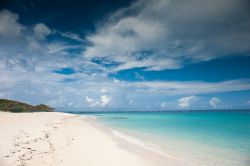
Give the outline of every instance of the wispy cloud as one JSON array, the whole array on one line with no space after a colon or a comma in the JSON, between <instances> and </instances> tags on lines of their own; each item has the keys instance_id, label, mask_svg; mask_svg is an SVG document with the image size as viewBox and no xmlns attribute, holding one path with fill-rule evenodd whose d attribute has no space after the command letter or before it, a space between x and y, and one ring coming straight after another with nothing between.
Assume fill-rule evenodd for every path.
<instances>
[{"instance_id":1,"label":"wispy cloud","mask_svg":"<svg viewBox=\"0 0 250 166\"><path fill-rule=\"evenodd\" d=\"M83 66L87 68L86 72L99 69L99 65L91 62L87 61L77 53L83 49L82 46L83 45L70 43L66 41L58 39L49 40L47 39L48 35L55 35L52 29L43 23L38 23L33 26L27 26L20 23L18 14L12 12L8 10L2 10L0 13L0 42L1 40L0 50L1 66L7 70L19 71L28 72L43 72L48 72L53 71L59 68L68 67L72 67L79 68L83 69ZM100 65L100 70L104 71Z\"/></svg>"},{"instance_id":2,"label":"wispy cloud","mask_svg":"<svg viewBox=\"0 0 250 166\"><path fill-rule=\"evenodd\" d=\"M66 38L80 42L85 42L87 41L79 36L81 35L71 32L62 32L55 30L54 29L53 33L57 33Z\"/></svg>"},{"instance_id":3,"label":"wispy cloud","mask_svg":"<svg viewBox=\"0 0 250 166\"><path fill-rule=\"evenodd\" d=\"M139 73L133 72L138 81L130 82L111 78L107 75L112 72L139 67L144 67L148 70L158 70L180 68L188 60L196 61L214 58L224 55L226 48L220 51L207 54L208 45L218 44L217 39L221 41L222 45L232 45L236 52L248 51L248 35L243 30L241 33L227 32L232 38L233 43L226 43L222 32L215 41L203 42L207 38L203 34L211 34L210 30L196 34L192 29L188 34L185 29L178 30L176 20L185 21L191 19L190 27L185 27L191 29L195 27L192 23L210 18L206 15L214 15L206 9L200 18L196 18L188 8L195 7L195 3L190 3L166 1L149 2L139 1L128 8L123 9L112 15L103 27L99 27L95 33L86 37L93 45L87 47L83 54L79 53L85 48L79 42L84 42L80 35L67 32L60 32L61 36L79 41L76 45L67 41L53 38L57 31L41 22L32 26L23 25L19 21L19 15L7 10L0 11L0 69L1 73L0 82L0 96L4 98L10 98L37 104L44 103L59 108L63 107L79 109L100 108L108 107L113 108L127 107L148 108L148 104L154 108L165 108L178 106L178 102L182 108L190 107L194 99L199 95L232 92L250 90L250 79L244 79L230 80L218 82L192 81L148 81ZM171 9L173 5L178 8L183 5L187 6L176 17ZM232 7L231 11L217 11L217 6L214 10L228 16L237 6L232 1ZM64 74L57 72L63 69L72 69L71 74ZM234 44L238 37L243 39L245 34L245 43ZM175 102L166 100L168 96L175 97ZM127 15L128 10L137 14ZM164 14L158 17L159 12ZM49 41L48 36L54 39ZM243 23L242 28L247 26ZM191 12L190 18L187 16ZM206 24L201 21L201 25ZM198 26L197 33L200 29Z\"/></svg>"},{"instance_id":4,"label":"wispy cloud","mask_svg":"<svg viewBox=\"0 0 250 166\"><path fill-rule=\"evenodd\" d=\"M147 88L152 93L165 93L169 95L173 95L192 94L207 94L216 93L231 92L236 91L249 90L250 88L250 80L246 79L242 79L244 80L235 80L219 82L209 83L211 82L191 81L154 81L150 82L146 81L142 82L138 82L132 83L139 89L143 89Z\"/></svg>"},{"instance_id":5,"label":"wispy cloud","mask_svg":"<svg viewBox=\"0 0 250 166\"><path fill-rule=\"evenodd\" d=\"M104 61L110 61L120 64L111 70L117 71L140 67L144 67L148 70L155 70L174 69L183 67L187 63L192 63L214 59L224 57L222 56L242 55L250 53L250 37L249 32L250 26L248 4L247 0L222 0L219 2L215 0L205 1L207 0L191 0L183 1L161 0L157 1L151 0L146 1L138 0L129 7L121 9L114 13L97 28L96 32L86 37L91 44L83 54L87 58L91 59L100 58Z\"/></svg>"}]
</instances>

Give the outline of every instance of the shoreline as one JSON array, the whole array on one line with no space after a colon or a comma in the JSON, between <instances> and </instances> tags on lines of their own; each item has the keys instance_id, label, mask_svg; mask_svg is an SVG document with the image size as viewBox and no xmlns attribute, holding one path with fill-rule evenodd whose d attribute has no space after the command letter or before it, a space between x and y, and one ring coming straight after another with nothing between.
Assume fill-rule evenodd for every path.
<instances>
[{"instance_id":1,"label":"shoreline","mask_svg":"<svg viewBox=\"0 0 250 166\"><path fill-rule=\"evenodd\" d=\"M108 132L108 135L112 136L115 141L119 143L120 147L141 154L150 158L154 161L158 161L160 166L163 163L170 165L201 166L199 165L208 166L220 165L223 166L244 166L248 165L249 160L248 156L248 152L243 152L236 149L232 149L228 147L212 144L209 143L202 140L201 141L186 139L185 137L181 138L177 138L173 139L171 136L155 135L154 133L131 129L124 127L119 127L115 125L111 123L107 123L98 116L95 116L95 120L102 125L96 126L103 128L105 132Z\"/></svg>"},{"instance_id":2,"label":"shoreline","mask_svg":"<svg viewBox=\"0 0 250 166\"><path fill-rule=\"evenodd\" d=\"M46 165L59 166L78 165L80 164L97 166L106 165L113 166L122 165L145 166L152 166L164 164L152 156L148 158L148 152L129 143L126 144L122 141L118 141L111 135L99 127L97 125L102 125L90 119L91 117L86 116L55 112L51 113L12 113L0 112L0 165L3 166L41 166ZM93 123L98 124L93 126Z\"/></svg>"},{"instance_id":3,"label":"shoreline","mask_svg":"<svg viewBox=\"0 0 250 166\"><path fill-rule=\"evenodd\" d=\"M201 148L197 143L193 144L184 140L178 143L177 141L165 140L172 147L161 147L162 145L156 142L162 139L156 137L149 139L133 134L134 133L124 131L112 126L106 125L97 117L92 115L84 115L56 112L15 113L0 112L0 166L70 166L86 165L93 166L101 166L105 165L114 166L125 166L129 165L138 166L164 166L168 165L175 166L211 166L219 162L224 162L220 155L226 151L215 150L219 158L208 159L195 157L187 156L178 154L179 150L183 151L187 150L185 146L188 142L190 153L199 151L204 153L204 147ZM245 165L242 163L230 163L228 160L224 165ZM214 151L210 151L210 154ZM234 158L237 156L231 156Z\"/></svg>"}]
</instances>

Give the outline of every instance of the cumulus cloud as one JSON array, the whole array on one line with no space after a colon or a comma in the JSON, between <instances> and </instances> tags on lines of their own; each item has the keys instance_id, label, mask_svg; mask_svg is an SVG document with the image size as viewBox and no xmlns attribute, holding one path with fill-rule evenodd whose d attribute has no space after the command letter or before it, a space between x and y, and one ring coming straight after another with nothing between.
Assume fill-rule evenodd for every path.
<instances>
[{"instance_id":1,"label":"cumulus cloud","mask_svg":"<svg viewBox=\"0 0 250 166\"><path fill-rule=\"evenodd\" d=\"M86 95L86 99L85 97L87 103L88 103L90 107L97 107L95 106L103 107L107 106L110 102L111 101L111 97L110 97L106 95L103 95L99 98L101 99L95 100L94 99L87 96Z\"/></svg>"},{"instance_id":2,"label":"cumulus cloud","mask_svg":"<svg viewBox=\"0 0 250 166\"><path fill-rule=\"evenodd\" d=\"M85 97L87 103L88 103L90 107L93 107L98 105L99 103L99 102L94 100L94 99L87 96L86 95L86 99Z\"/></svg>"},{"instance_id":3,"label":"cumulus cloud","mask_svg":"<svg viewBox=\"0 0 250 166\"><path fill-rule=\"evenodd\" d=\"M188 0L184 1L164 0L160 0L156 1L152 0L142 1L144 0L138 0L129 7L121 9L114 13L97 28L96 32L86 37L91 44L83 54L86 58L93 59L99 58L103 61L117 63L118 65L112 68L112 72L139 67L144 67L148 70L159 70L180 68L187 63L191 63L219 58L223 56L242 55L250 53L250 33L249 4L247 0L222 0L219 2L216 0L205 1L207 0Z\"/></svg>"},{"instance_id":4,"label":"cumulus cloud","mask_svg":"<svg viewBox=\"0 0 250 166\"><path fill-rule=\"evenodd\" d=\"M1 73L0 82L0 92L2 97L14 99L29 102L32 104L38 104L43 103L48 104L54 107L76 107L81 108L85 106L81 99L91 92L80 91L76 92L75 88L82 89L82 86L88 82L90 87L92 81L93 82L107 79L97 74L92 77L86 77L94 71L100 70L99 69L98 65L90 62L84 61L82 57L75 54L72 50L79 50L80 46L67 43L66 41L55 39L53 41L47 42L41 41L49 35L54 35L51 31L49 27L42 23L38 23L33 27L23 25L18 21L19 15L7 10L2 10L0 13L0 69ZM62 69L63 68L73 68L80 72L70 76L54 73L53 71ZM96 96L101 95L97 92L92 93ZM104 102L107 106L107 102L104 98Z\"/></svg>"},{"instance_id":5,"label":"cumulus cloud","mask_svg":"<svg viewBox=\"0 0 250 166\"><path fill-rule=\"evenodd\" d=\"M18 15L7 10L3 10L1 11L0 12L0 39L3 38L8 38L19 37L21 33L21 32L24 28L25 27L18 22L19 18L19 16Z\"/></svg>"},{"instance_id":6,"label":"cumulus cloud","mask_svg":"<svg viewBox=\"0 0 250 166\"><path fill-rule=\"evenodd\" d=\"M157 23L148 26L149 21L139 14L144 14L138 2L125 11L137 9L139 13L131 15L131 19L124 16L124 11L119 11L108 22L104 29L98 29L96 33L86 37L94 44L90 47L87 47L85 56L83 57L75 52L79 51L79 45L74 45L65 41L55 39L49 42L45 42L46 36L55 34L45 24L40 23L33 27L23 25L18 22L18 15L9 11L1 11L0 28L0 40L4 40L0 45L0 69L1 73L0 82L0 97L14 99L35 104L45 103L57 108L74 108L82 110L89 107L98 108L127 108L131 106L139 108L156 108L160 108L159 98L164 99L168 96L175 96L177 97L204 94L231 92L235 91L250 90L250 79L244 79L232 80L217 82L191 81L147 81L138 73L134 73L139 81L128 82L116 79L108 76L109 72L114 72L135 67L147 67L147 70L160 70L164 68L176 68L181 67L182 60L169 56L175 54L165 54L166 49L158 49L159 40L165 41L166 36L158 34L153 35L153 33L165 32L165 23L155 19L149 20ZM53 72L64 68L73 68L76 73L67 75ZM180 104L184 107L191 106L193 97L186 99ZM103 58L99 64L88 60L93 58ZM114 64L110 62L115 61L115 67L109 68L100 64ZM126 30L121 29L123 26L129 30L127 23L131 23L131 28L136 29L133 31ZM80 36L72 34L66 33L69 37L77 39ZM114 35L117 39L114 45L113 39L106 38ZM21 40L6 40L13 37L21 38ZM8 25L4 19L8 18L11 25ZM156 5L161 2L166 6L165 1L157 1ZM170 106L166 103L161 105L167 107ZM152 50L145 50L146 47L152 48ZM120 35L124 35L124 42L122 39ZM138 34L141 39L137 41ZM12 33L6 33L7 29ZM143 0L142 3L148 7ZM121 25L114 26L120 22ZM106 30L108 36L104 35ZM155 8L155 3L151 6ZM112 47L114 51L110 53ZM37 26L41 28L35 28Z\"/></svg>"},{"instance_id":7,"label":"cumulus cloud","mask_svg":"<svg viewBox=\"0 0 250 166\"><path fill-rule=\"evenodd\" d=\"M106 95L102 95L100 101L102 107L104 107L110 103L111 99L110 97Z\"/></svg>"},{"instance_id":8,"label":"cumulus cloud","mask_svg":"<svg viewBox=\"0 0 250 166\"><path fill-rule=\"evenodd\" d=\"M189 108L192 103L198 99L196 96L191 95L191 96L184 97L179 99L178 102L178 106L183 109Z\"/></svg>"},{"instance_id":9,"label":"cumulus cloud","mask_svg":"<svg viewBox=\"0 0 250 166\"><path fill-rule=\"evenodd\" d=\"M162 109L172 109L176 108L176 107L175 103L171 102L170 102L165 101L161 103L160 106Z\"/></svg>"},{"instance_id":10,"label":"cumulus cloud","mask_svg":"<svg viewBox=\"0 0 250 166\"><path fill-rule=\"evenodd\" d=\"M0 13L0 41L5 40L1 42L0 49L1 50L0 55L1 60L0 65L2 71L6 70L10 70L14 72L47 72L48 75L49 72L59 68L74 66L86 66L90 70L92 69L97 70L99 66L90 62L84 62L82 57L78 56L70 51L75 50L81 50L79 45L70 44L65 41L55 39L50 42L46 42L40 41L45 38L49 35L53 35L49 27L42 23L37 23L34 27L24 26L18 22L19 15L8 10L2 10ZM19 37L17 38L13 39L13 37Z\"/></svg>"},{"instance_id":11,"label":"cumulus cloud","mask_svg":"<svg viewBox=\"0 0 250 166\"><path fill-rule=\"evenodd\" d=\"M221 100L220 99L216 97L212 97L209 102L209 103L213 108L217 108L218 106L221 102Z\"/></svg>"},{"instance_id":12,"label":"cumulus cloud","mask_svg":"<svg viewBox=\"0 0 250 166\"><path fill-rule=\"evenodd\" d=\"M35 25L33 29L36 37L37 37L42 40L46 38L46 37L52 33L51 29L44 24L43 23L39 23Z\"/></svg>"}]
</instances>

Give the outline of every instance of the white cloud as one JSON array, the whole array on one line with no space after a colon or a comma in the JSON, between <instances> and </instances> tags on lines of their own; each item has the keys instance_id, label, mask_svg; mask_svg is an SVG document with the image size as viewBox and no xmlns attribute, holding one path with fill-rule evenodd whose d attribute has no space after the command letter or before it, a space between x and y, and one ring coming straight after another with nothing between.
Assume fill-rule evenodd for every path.
<instances>
[{"instance_id":1,"label":"white cloud","mask_svg":"<svg viewBox=\"0 0 250 166\"><path fill-rule=\"evenodd\" d=\"M178 100L178 105L179 107L184 109L189 108L192 103L197 100L197 97L192 95L193 96L189 96L181 98Z\"/></svg>"},{"instance_id":2,"label":"white cloud","mask_svg":"<svg viewBox=\"0 0 250 166\"><path fill-rule=\"evenodd\" d=\"M117 79L113 79L113 83L120 83L121 81Z\"/></svg>"},{"instance_id":3,"label":"white cloud","mask_svg":"<svg viewBox=\"0 0 250 166\"><path fill-rule=\"evenodd\" d=\"M216 97L212 97L209 102L209 103L213 108L217 108L218 106L221 102L221 100L220 99Z\"/></svg>"},{"instance_id":4,"label":"white cloud","mask_svg":"<svg viewBox=\"0 0 250 166\"><path fill-rule=\"evenodd\" d=\"M78 45L71 45L67 43L63 42L52 42L54 43L47 44L46 47L48 51L49 54L64 53L68 52L67 51L67 50L72 49L76 49L81 47Z\"/></svg>"},{"instance_id":5,"label":"white cloud","mask_svg":"<svg viewBox=\"0 0 250 166\"><path fill-rule=\"evenodd\" d=\"M137 72L134 72L135 78L140 79L138 80L143 80L144 78L145 77L141 75Z\"/></svg>"},{"instance_id":6,"label":"white cloud","mask_svg":"<svg viewBox=\"0 0 250 166\"><path fill-rule=\"evenodd\" d=\"M99 100L94 100L94 99L87 96L86 95L86 99L85 97L87 103L88 103L90 107L96 107L94 106L104 107L108 105L110 103L111 99L110 97L106 95L102 95Z\"/></svg>"},{"instance_id":7,"label":"white cloud","mask_svg":"<svg viewBox=\"0 0 250 166\"><path fill-rule=\"evenodd\" d=\"M110 97L106 95L102 95L100 100L101 102L101 106L104 107L110 103L111 99Z\"/></svg>"},{"instance_id":8,"label":"white cloud","mask_svg":"<svg viewBox=\"0 0 250 166\"><path fill-rule=\"evenodd\" d=\"M21 34L21 32L24 28L25 27L18 22L19 16L17 14L13 13L8 10L3 10L1 11L0 12L0 40L2 37L7 38L19 37Z\"/></svg>"},{"instance_id":9,"label":"white cloud","mask_svg":"<svg viewBox=\"0 0 250 166\"><path fill-rule=\"evenodd\" d=\"M66 38L77 41L81 42L85 42L85 40L81 38L79 34L74 33L70 32L66 32L54 31L54 33L57 33Z\"/></svg>"},{"instance_id":10,"label":"white cloud","mask_svg":"<svg viewBox=\"0 0 250 166\"><path fill-rule=\"evenodd\" d=\"M161 108L163 108L167 107L168 103L168 102L165 101L161 103Z\"/></svg>"},{"instance_id":11,"label":"white cloud","mask_svg":"<svg viewBox=\"0 0 250 166\"><path fill-rule=\"evenodd\" d=\"M52 32L49 27L48 28L45 24L41 23L39 23L35 25L33 31L34 29L34 32L36 36L37 37L42 40L46 38L46 37L52 33Z\"/></svg>"},{"instance_id":12,"label":"white cloud","mask_svg":"<svg viewBox=\"0 0 250 166\"><path fill-rule=\"evenodd\" d=\"M105 55L105 58L109 58L122 63L116 68L108 69L95 63L87 60L83 57L68 51L72 49L79 49L79 45L72 45L62 41L52 41L47 43L38 39L39 29L36 36L29 27L21 25L18 21L18 14L7 12L9 16L14 22L11 26L19 28L11 30L15 37L19 36L20 40L9 40L0 44L0 69L1 73L0 82L0 96L23 101L31 102L31 104L37 104L44 103L61 109L61 107L82 109L91 107L100 108L106 107L109 108L127 108L130 106L138 108L145 108L149 106L153 108L159 108L161 104L159 104L159 98L163 99L167 96L175 97L205 94L209 94L249 90L250 88L250 79L243 79L215 82L189 81L146 81L139 75L134 75L143 80L136 82L128 82L112 78L106 75L110 71L114 72L139 66L142 67L147 66L149 70L160 70L163 68L177 68L180 63L171 57L164 57L153 55L147 55L147 50L144 51L147 58L142 57L141 53L134 52L125 54L127 56L122 56L123 51L130 50L130 41L137 46L131 51L150 45L155 46L151 41L153 37L149 33L145 36L141 35L140 40L134 39L133 32L127 31L121 31L121 25L117 26L111 30L119 34L125 35L124 42L124 47L113 47L115 54L110 57ZM139 25L130 26L139 32L139 28L145 28L139 34L153 31L147 25L147 20L139 21ZM57 74L53 71L59 70L62 68L72 68L78 72L70 75ZM97 53L103 51L107 51L108 56L113 41L107 41L108 48L93 51ZM41 30L41 38L45 38L48 34L53 35L55 34ZM125 23L129 22L136 24L133 18L120 23L125 26ZM151 27L162 31L161 27L157 24ZM101 43L106 41L101 41L103 38L95 36ZM0 40L8 38L0 36ZM163 106L167 107L169 106L166 102ZM0 24L1 28L7 24ZM121 56L115 56L120 53ZM178 104L174 103L177 108ZM11 36L12 34L5 33ZM112 35L113 32L108 35Z\"/></svg>"},{"instance_id":13,"label":"white cloud","mask_svg":"<svg viewBox=\"0 0 250 166\"><path fill-rule=\"evenodd\" d=\"M108 91L106 87L102 87L100 91L102 93L106 93Z\"/></svg>"},{"instance_id":14,"label":"white cloud","mask_svg":"<svg viewBox=\"0 0 250 166\"><path fill-rule=\"evenodd\" d=\"M87 40L92 43L83 54L86 58L90 59L101 58L105 61L118 63L119 65L111 68L111 72L129 69L137 67L144 67L148 70L160 70L181 68L186 62L190 63L210 60L224 56L241 55L250 53L250 37L249 32L250 26L248 6L247 0L222 0L219 2L216 0L205 1L207 0L188 0L184 1L160 0L147 0L149 1L138 0L129 7L121 9L114 13L97 28L96 32L87 36Z\"/></svg>"},{"instance_id":15,"label":"white cloud","mask_svg":"<svg viewBox=\"0 0 250 166\"><path fill-rule=\"evenodd\" d=\"M241 79L243 80L238 79L240 80L234 80L218 82L211 82L191 81L150 81L152 82L147 81L137 82L133 82L133 86L143 90L146 88L152 93L164 93L170 95L174 95L195 94L203 94L220 93L237 91L248 90L250 89L250 80L246 79Z\"/></svg>"},{"instance_id":16,"label":"white cloud","mask_svg":"<svg viewBox=\"0 0 250 166\"><path fill-rule=\"evenodd\" d=\"M164 110L171 110L169 111L174 110L178 109L179 105L178 107L178 100L177 102L174 100L170 101L164 101L160 103L160 108Z\"/></svg>"},{"instance_id":17,"label":"white cloud","mask_svg":"<svg viewBox=\"0 0 250 166\"><path fill-rule=\"evenodd\" d=\"M5 97L35 104L45 103L57 108L66 107L76 107L80 108L84 107L84 103L81 99L91 93L95 97L100 95L95 88L91 87L91 83L96 81L101 82L108 79L107 78L98 73L92 76L92 71L100 70L98 65L84 60L83 57L69 51L73 49L80 49L79 45L73 45L58 39L48 42L41 41L49 35L54 35L46 25L42 23L37 24L33 27L25 26L21 25L18 21L19 16L15 13L3 9L0 13L0 68L1 73L0 82L0 94L4 94ZM56 74L52 71L59 70L64 67L78 69L82 72L71 75ZM90 88L87 90L81 90L84 85ZM108 105L104 97L104 105ZM75 90L77 88L80 90Z\"/></svg>"},{"instance_id":18,"label":"white cloud","mask_svg":"<svg viewBox=\"0 0 250 166\"><path fill-rule=\"evenodd\" d=\"M94 99L87 96L85 97L87 98L85 98L90 107L93 107L98 105L99 103L99 102L94 100Z\"/></svg>"}]
</instances>

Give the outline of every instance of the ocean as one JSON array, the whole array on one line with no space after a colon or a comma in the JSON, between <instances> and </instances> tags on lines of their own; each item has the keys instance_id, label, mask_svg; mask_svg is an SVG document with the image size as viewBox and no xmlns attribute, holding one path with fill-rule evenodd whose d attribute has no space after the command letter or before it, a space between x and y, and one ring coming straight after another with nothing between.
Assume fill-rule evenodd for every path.
<instances>
[{"instance_id":1,"label":"ocean","mask_svg":"<svg viewBox=\"0 0 250 166\"><path fill-rule=\"evenodd\" d=\"M147 149L168 157L173 157L181 160L186 161L187 165L221 166L250 166L250 111L195 111L175 112L171 112L109 112L87 113L81 113L83 114L94 115L102 123L107 126L114 136Z\"/></svg>"}]
</instances>

